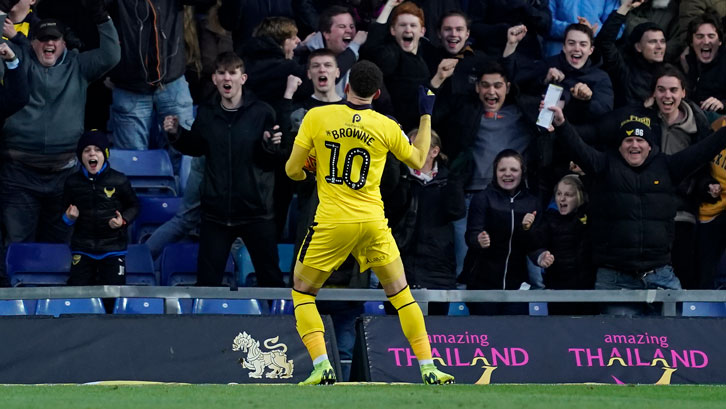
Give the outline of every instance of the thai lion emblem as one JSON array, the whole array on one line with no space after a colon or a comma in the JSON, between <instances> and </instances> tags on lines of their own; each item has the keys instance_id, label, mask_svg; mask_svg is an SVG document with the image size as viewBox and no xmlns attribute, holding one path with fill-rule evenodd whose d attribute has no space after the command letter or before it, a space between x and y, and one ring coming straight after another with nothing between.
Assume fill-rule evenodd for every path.
<instances>
[{"instance_id":1,"label":"thai lion emblem","mask_svg":"<svg viewBox=\"0 0 726 409\"><path fill-rule=\"evenodd\" d=\"M264 340L264 347L269 350L264 352L260 349L260 343L245 332L237 334L233 342L233 351L241 351L247 355L239 360L243 368L253 371L247 375L251 378L261 378L267 368L272 370L264 375L267 378L292 378L294 365L292 360L288 360L286 355L287 347L284 343L277 343L280 337L278 336Z\"/></svg>"}]
</instances>

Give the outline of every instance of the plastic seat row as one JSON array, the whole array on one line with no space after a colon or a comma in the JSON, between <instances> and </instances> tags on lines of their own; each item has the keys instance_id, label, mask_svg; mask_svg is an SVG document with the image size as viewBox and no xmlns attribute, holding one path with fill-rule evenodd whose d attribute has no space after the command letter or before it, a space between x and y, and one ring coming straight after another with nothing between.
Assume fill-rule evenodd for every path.
<instances>
[{"instance_id":1,"label":"plastic seat row","mask_svg":"<svg viewBox=\"0 0 726 409\"><path fill-rule=\"evenodd\" d=\"M106 312L101 298L68 298L64 299L16 300L0 300L0 315L46 315L58 317L63 314L105 314ZM267 302L261 302L255 299L211 299L201 298L192 300L192 310L187 312L194 314L242 314L251 315L274 314L287 314L292 313L291 300L274 300L270 309ZM113 314L165 314L165 300L161 298L116 298L113 310Z\"/></svg>"},{"instance_id":2,"label":"plastic seat row","mask_svg":"<svg viewBox=\"0 0 726 409\"><path fill-rule=\"evenodd\" d=\"M180 191L170 158L166 150L161 149L145 150L132 150L110 149L109 162L114 169L125 174L128 178L137 195L155 195L178 196Z\"/></svg>"},{"instance_id":3,"label":"plastic seat row","mask_svg":"<svg viewBox=\"0 0 726 409\"><path fill-rule=\"evenodd\" d=\"M11 243L8 247L6 258L6 270L12 286L42 286L65 285L69 276L72 259L70 249L66 244L48 243ZM159 281L158 275L154 270L154 264L147 245L130 245L126 259L127 285L157 285Z\"/></svg>"},{"instance_id":4,"label":"plastic seat row","mask_svg":"<svg viewBox=\"0 0 726 409\"><path fill-rule=\"evenodd\" d=\"M146 244L129 245L126 259L127 285L141 285L190 286L196 284L196 275L198 243L175 243L167 246L162 254L160 272L156 272L153 259ZM12 243L8 248L6 259L6 270L13 287L25 286L65 285L69 275L71 264L71 255L69 247L64 244L34 243ZM242 264L239 269L242 285L253 282L254 267L245 248ZM280 269L288 272L292 264L293 252L291 244L280 244L278 248L280 259ZM229 286L238 278L232 256L227 261L222 284Z\"/></svg>"}]
</instances>

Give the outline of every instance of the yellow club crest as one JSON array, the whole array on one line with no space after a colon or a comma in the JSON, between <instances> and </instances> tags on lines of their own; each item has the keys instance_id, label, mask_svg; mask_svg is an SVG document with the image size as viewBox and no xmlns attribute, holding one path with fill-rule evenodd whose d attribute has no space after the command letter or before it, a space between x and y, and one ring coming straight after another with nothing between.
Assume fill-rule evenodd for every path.
<instances>
[{"instance_id":1,"label":"yellow club crest","mask_svg":"<svg viewBox=\"0 0 726 409\"><path fill-rule=\"evenodd\" d=\"M73 265L77 265L80 261L82 256L79 254L74 254L72 258L72 263Z\"/></svg>"},{"instance_id":2,"label":"yellow club crest","mask_svg":"<svg viewBox=\"0 0 726 409\"><path fill-rule=\"evenodd\" d=\"M104 192L108 198L111 198L115 192L115 188L110 188L104 187Z\"/></svg>"}]
</instances>

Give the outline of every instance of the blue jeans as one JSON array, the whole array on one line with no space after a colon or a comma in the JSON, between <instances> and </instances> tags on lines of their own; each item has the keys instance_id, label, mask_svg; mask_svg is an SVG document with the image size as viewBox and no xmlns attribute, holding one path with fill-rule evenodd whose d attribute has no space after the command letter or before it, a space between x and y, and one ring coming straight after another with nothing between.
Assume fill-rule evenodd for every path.
<instances>
[{"instance_id":1,"label":"blue jeans","mask_svg":"<svg viewBox=\"0 0 726 409\"><path fill-rule=\"evenodd\" d=\"M678 290L682 289L680 282L670 265L667 265L654 269L652 273L641 275L635 275L621 272L613 269L601 267L597 271L597 275L595 285L595 290L604 290L627 289L637 290L656 289L669 289ZM625 315L629 316L638 315L658 315L659 309L652 305L637 303L611 303L602 306L601 311L604 314L615 315Z\"/></svg>"},{"instance_id":2,"label":"blue jeans","mask_svg":"<svg viewBox=\"0 0 726 409\"><path fill-rule=\"evenodd\" d=\"M149 137L152 133L152 129L162 123L165 116L170 115L175 115L179 117L179 125L186 129L190 129L193 122L193 104L188 85L185 78L181 77L157 89L151 94L136 93L117 87L113 88L113 99L111 107L111 122L113 131L115 147L119 149L125 149L144 150L149 148Z\"/></svg>"},{"instance_id":3,"label":"blue jeans","mask_svg":"<svg viewBox=\"0 0 726 409\"><path fill-rule=\"evenodd\" d=\"M181 205L176 214L169 220L157 228L146 242L154 259L158 258L167 244L176 242L184 238L191 232L198 229L201 216L200 206L201 188L201 183L204 175L205 157L196 157L192 159L190 171Z\"/></svg>"}]
</instances>

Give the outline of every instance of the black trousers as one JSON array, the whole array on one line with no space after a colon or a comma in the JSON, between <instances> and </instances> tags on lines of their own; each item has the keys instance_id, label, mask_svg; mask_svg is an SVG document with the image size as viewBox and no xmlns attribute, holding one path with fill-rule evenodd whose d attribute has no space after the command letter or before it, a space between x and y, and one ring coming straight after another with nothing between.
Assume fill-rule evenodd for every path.
<instances>
[{"instance_id":1,"label":"black trousers","mask_svg":"<svg viewBox=\"0 0 726 409\"><path fill-rule=\"evenodd\" d=\"M237 237L241 237L249 252L252 263L255 270L259 287L284 287L284 283L279 266L279 260L277 248L277 236L275 220L258 221L235 226L228 226L208 221L203 219L200 228L200 244L197 269L197 286L221 286L225 267L230 251L231 245Z\"/></svg>"},{"instance_id":2,"label":"black trousers","mask_svg":"<svg viewBox=\"0 0 726 409\"><path fill-rule=\"evenodd\" d=\"M687 222L675 222L675 231L673 244L671 252L672 264L675 274L680 280L683 289L696 289L700 288L699 275L696 265L696 245L697 241L696 224Z\"/></svg>"},{"instance_id":3,"label":"black trousers","mask_svg":"<svg viewBox=\"0 0 726 409\"><path fill-rule=\"evenodd\" d=\"M74 254L69 279L67 284L73 286L96 285L126 285L125 264L125 256L111 256L98 260L84 255Z\"/></svg>"},{"instance_id":4,"label":"black trousers","mask_svg":"<svg viewBox=\"0 0 726 409\"><path fill-rule=\"evenodd\" d=\"M716 289L726 281L726 277L719 276L718 265L720 260L723 255L726 248L726 213L722 213L710 222L698 224L697 254L699 282L701 289Z\"/></svg>"}]
</instances>

